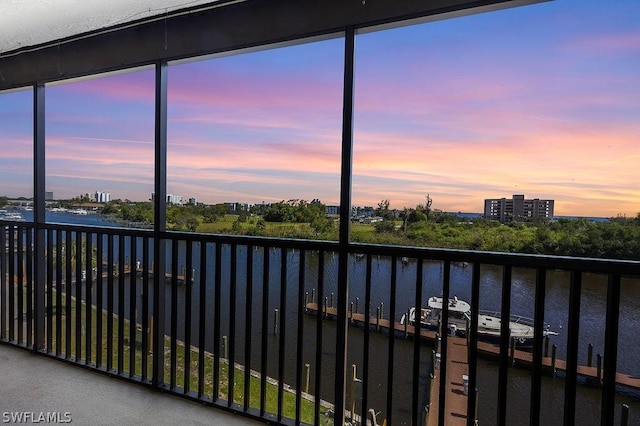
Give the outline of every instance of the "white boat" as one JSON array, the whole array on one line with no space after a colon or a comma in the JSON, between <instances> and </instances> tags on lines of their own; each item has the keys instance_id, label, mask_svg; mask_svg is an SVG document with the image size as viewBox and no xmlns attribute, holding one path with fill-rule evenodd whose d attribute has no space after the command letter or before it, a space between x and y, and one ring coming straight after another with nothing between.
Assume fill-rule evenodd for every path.
<instances>
[{"instance_id":1,"label":"white boat","mask_svg":"<svg viewBox=\"0 0 640 426\"><path fill-rule=\"evenodd\" d=\"M471 320L471 305L455 297L449 300L448 307L448 329L451 334L466 335L467 328ZM501 330L501 317L499 312L478 311L478 336L479 340L499 341ZM519 344L526 346L531 345L534 334L534 323L532 319L512 315L509 324L510 334L512 338L518 339ZM442 315L442 297L429 297L427 308L421 309L420 320L422 325L428 328L437 329ZM408 320L409 324L415 324L415 308L411 308L408 313L408 319L406 314L401 317L401 324ZM557 332L551 331L549 325L545 324L543 331L543 336L557 335Z\"/></svg>"},{"instance_id":2,"label":"white boat","mask_svg":"<svg viewBox=\"0 0 640 426\"><path fill-rule=\"evenodd\" d=\"M25 220L20 213L16 212L10 212L5 210L4 212L0 213L0 220L17 221L23 221Z\"/></svg>"}]
</instances>

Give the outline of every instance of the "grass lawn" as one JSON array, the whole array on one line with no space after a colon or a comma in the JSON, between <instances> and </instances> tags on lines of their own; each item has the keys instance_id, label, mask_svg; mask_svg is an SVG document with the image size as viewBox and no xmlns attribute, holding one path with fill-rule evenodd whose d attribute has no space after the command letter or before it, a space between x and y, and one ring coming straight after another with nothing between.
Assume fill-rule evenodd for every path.
<instances>
[{"instance_id":1,"label":"grass lawn","mask_svg":"<svg viewBox=\"0 0 640 426\"><path fill-rule=\"evenodd\" d=\"M69 348L69 356L79 360L87 360L87 332L86 328L87 308L85 302L77 303L75 298L71 299L70 312L67 312L66 293L60 292L61 304L57 305L57 291L52 289L53 302L52 307L54 314L51 319L51 329L47 329L47 333L51 333L51 347L47 348L49 352L65 355ZM123 375L141 375L143 355L147 357L147 377L152 378L153 353L143 354L140 346L141 331L138 332L137 343L132 345L130 339L130 322L124 319L124 332L122 338L122 358L118 352L120 320L115 313L112 318L112 331L108 331L108 314L103 310L101 319L100 352L101 358L99 368L105 368L110 350L112 359L111 368L114 373L121 371ZM176 361L175 382L176 392L182 392L185 387L185 343L176 342ZM191 391L198 392L199 348L191 346L190 354L188 385ZM211 353L205 352L204 361L204 396L213 397L214 358ZM234 384L233 401L240 405L244 404L244 386L245 376L244 367L236 363L234 371ZM221 358L219 364L218 399L228 400L229 368L227 360ZM252 372L250 379L249 406L259 410L260 404L261 380L257 372ZM278 410L278 385L267 382L266 388L265 411L276 414ZM95 364L97 360L97 309L92 305L91 312L91 331L90 360ZM164 356L164 383L171 385L171 339L165 335ZM288 418L295 418L296 394L285 391L283 395L283 415ZM303 423L314 424L314 403L302 398L301 416ZM79 308L81 317L81 328L76 328L76 314ZM322 414L327 410L321 406L321 425L330 420ZM80 332L81 341L80 348L76 347L76 338ZM23 322L23 335L26 336L26 322ZM134 362L132 366L130 355L134 350ZM69 327L70 342L65 338ZM50 320L46 317L45 324Z\"/></svg>"}]
</instances>

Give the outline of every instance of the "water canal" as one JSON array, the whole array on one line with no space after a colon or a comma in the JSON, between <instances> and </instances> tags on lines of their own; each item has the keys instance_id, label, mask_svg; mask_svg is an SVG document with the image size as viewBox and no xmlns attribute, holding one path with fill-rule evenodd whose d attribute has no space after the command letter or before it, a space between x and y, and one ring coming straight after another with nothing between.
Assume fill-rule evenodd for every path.
<instances>
[{"instance_id":1,"label":"water canal","mask_svg":"<svg viewBox=\"0 0 640 426\"><path fill-rule=\"evenodd\" d=\"M297 348L299 299L301 293L317 294L320 261L318 252L306 252L304 256L304 282L299 282L300 251L288 251L285 255L286 268L282 268L283 255L279 249L269 249L268 286L263 289L264 249L237 246L234 295L231 289L231 246L224 245L221 256L221 288L220 301L221 335L232 336L230 325L235 322L235 361L244 365L246 351L250 351L250 367L259 371L262 353L263 303L266 296L268 325L266 329L268 375L279 377L280 337L284 338L284 381L295 388ZM387 395L389 335L372 332L369 344L370 361L368 377L362 378L364 333L359 327L349 327L348 365L356 364L359 378L368 380L369 407L381 412L379 419L384 418L388 397L393 398L395 410L393 414L394 424L408 424L410 419L413 354L412 340L397 339L394 344L394 354L392 395ZM200 243L193 243L194 284L191 289L191 340L195 343L200 332L205 332L207 350L213 352L215 244L207 243L207 259L199 259ZM593 354L603 354L607 277L585 273L582 283L579 364L587 364L587 344L593 344ZM640 279L623 278L620 311L618 371L640 377L640 347L637 332L640 328ZM311 365L310 392L314 389L316 380L320 380L321 398L331 401L334 387L335 325L332 321L322 321L321 376L316 375L317 320L315 316L304 315L302 360ZM569 273L562 271L548 271L545 320L559 335L552 338L552 343L558 345L558 358L565 359L569 294ZM512 368L509 372L508 424L529 423L530 372ZM498 371L497 363L481 359L478 379L479 401L478 413L481 425L492 424L496 411ZM372 261L371 312L374 316L377 307L382 307L386 319L390 311L391 258L374 257ZM535 287L535 271L523 269L513 269L511 314L533 317L533 299ZM397 278L395 320L414 305L417 262L410 260L395 264ZM543 379L543 424L562 424L562 410L564 402L564 381L561 377ZM480 309L500 311L502 268L486 265L481 270ZM595 388L579 386L577 424L599 424L601 391ZM360 311L364 312L366 261L355 256L350 259L349 271L350 281L349 300L359 304ZM422 281L423 304L430 296L442 293L443 263L424 261ZM471 298L471 268L463 264L452 264L450 293L465 301ZM331 294L337 294L338 258L334 253L325 253L323 275L324 294L330 303ZM177 339L184 339L186 285L179 286L176 300L172 302L169 282L167 288L167 313L171 312L171 303L177 305ZM207 281L205 298L206 320L202 331L198 321L200 303L198 286L202 262L206 264ZM617 397L617 405L624 403L631 405L631 424L639 420L640 395L624 389ZM420 389L426 389L432 347L423 344L420 365ZM60 213L53 221L71 223L86 220L88 225L113 226L96 215L66 217ZM186 267L185 242L180 242L178 255L179 271ZM285 317L286 325L274 334L275 309ZM253 281L248 283L246 262L251 257ZM250 349L245 346L245 330L251 330ZM251 308L251 325L245 326L247 306ZM167 271L171 270L171 249L167 248ZM166 330L170 330L171 315L167 315ZM140 299L141 280L137 281ZM136 253L143 253L140 243ZM420 399L426 402L426 395L422 393ZM248 305L246 294L252 295ZM129 244L124 255L129 256ZM233 311L235 321L229 321ZM233 298L235 309L231 308Z\"/></svg>"}]
</instances>

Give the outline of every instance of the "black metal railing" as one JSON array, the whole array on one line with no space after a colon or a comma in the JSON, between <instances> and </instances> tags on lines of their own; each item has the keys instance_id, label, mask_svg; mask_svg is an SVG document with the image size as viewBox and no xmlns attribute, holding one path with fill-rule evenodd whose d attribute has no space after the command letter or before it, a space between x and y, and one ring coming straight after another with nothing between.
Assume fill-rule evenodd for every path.
<instances>
[{"instance_id":1,"label":"black metal railing","mask_svg":"<svg viewBox=\"0 0 640 426\"><path fill-rule=\"evenodd\" d=\"M555 257L357 244L348 244L346 257L339 255L344 246L335 242L310 241L190 234L49 224L36 231L31 223L0 223L0 341L145 384L149 384L195 400L271 422L320 424L333 423L338 407L343 407L352 423L386 419L388 424L446 424L452 412L472 425L492 404L486 423L509 424L513 418L525 418L532 424L543 424L544 389L549 386L563 387L565 424L577 424L576 397L584 383L593 384L580 365L581 313L584 279L604 279L601 328L604 358L597 387L601 388L597 407L604 425L629 415L619 413L617 399L622 387L634 394L636 384L617 382L621 301L621 282L633 286L640 278L638 262ZM509 319L516 308L528 309L534 325L532 348L519 362L530 379L530 389L522 395L511 393L509 378L517 359L508 321L502 321L499 342L489 346L478 332L477 312L483 303ZM410 308L426 308L426 300L436 292L446 301L461 292L471 305L471 320L464 339L446 332L450 311L444 302L439 331L417 321L411 326L398 320ZM566 334L556 337L567 340L562 368L549 364L543 331L551 313L547 310L549 290L565 272L569 278L562 283L568 292ZM462 381L449 359L462 342L468 381L463 396L447 387ZM483 389L480 376L486 355L498 361L496 389ZM476 403L479 391L497 395L480 414ZM509 402L516 397L530 400L526 409L514 414ZM564 379L550 385L546 382L548 370L562 369ZM514 305L515 290L530 298L529 306ZM348 286L347 299L339 297L341 286ZM439 378L439 389L431 389L433 376ZM432 353L439 351L439 369ZM531 279L526 287L518 280ZM353 365L344 372L339 365Z\"/></svg>"}]
</instances>

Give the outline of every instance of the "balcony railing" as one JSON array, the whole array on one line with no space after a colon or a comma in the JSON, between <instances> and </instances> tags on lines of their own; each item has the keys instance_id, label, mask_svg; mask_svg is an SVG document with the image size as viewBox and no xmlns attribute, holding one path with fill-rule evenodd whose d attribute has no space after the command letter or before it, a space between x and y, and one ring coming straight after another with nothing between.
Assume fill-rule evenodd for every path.
<instances>
[{"instance_id":1,"label":"balcony railing","mask_svg":"<svg viewBox=\"0 0 640 426\"><path fill-rule=\"evenodd\" d=\"M570 425L583 422L576 401L590 406L604 425L628 421L627 400L638 401L637 351L629 341L638 331L634 308L640 283L640 268L638 262L571 258L310 241L173 233L49 224L35 230L32 224L3 222L0 237L0 341L163 390L269 422L322 424L346 421L397 424L476 424L509 424L522 419L532 424L545 424L552 415ZM450 335L446 326L455 313L451 303L443 303L439 328L401 318L414 308L419 313L433 296L470 303L470 323ZM495 320L521 314L533 318L534 332L527 350L513 335L508 320L500 323L498 335L489 340L477 318L480 308L498 311ZM548 404L560 404L560 410L550 412ZM582 396L588 386L589 401Z\"/></svg>"}]
</instances>

